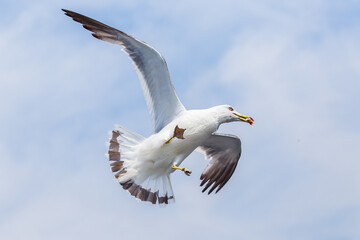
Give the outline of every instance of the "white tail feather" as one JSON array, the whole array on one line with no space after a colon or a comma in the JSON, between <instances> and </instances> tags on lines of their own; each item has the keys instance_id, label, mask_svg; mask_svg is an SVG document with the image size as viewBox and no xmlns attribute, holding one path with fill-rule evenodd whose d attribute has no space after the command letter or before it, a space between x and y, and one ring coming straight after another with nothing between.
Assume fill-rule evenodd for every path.
<instances>
[{"instance_id":1,"label":"white tail feather","mask_svg":"<svg viewBox=\"0 0 360 240\"><path fill-rule=\"evenodd\" d=\"M147 201L156 204L167 204L175 200L170 180L169 172L159 176L151 176L141 171L141 169L136 166L141 163L139 163L136 152L134 151L137 145L141 143L145 138L121 126L116 126L114 130L111 133L109 144L109 149L108 154L110 162L111 160L112 171L116 172L115 177L125 190L138 199L142 201Z\"/></svg>"}]
</instances>

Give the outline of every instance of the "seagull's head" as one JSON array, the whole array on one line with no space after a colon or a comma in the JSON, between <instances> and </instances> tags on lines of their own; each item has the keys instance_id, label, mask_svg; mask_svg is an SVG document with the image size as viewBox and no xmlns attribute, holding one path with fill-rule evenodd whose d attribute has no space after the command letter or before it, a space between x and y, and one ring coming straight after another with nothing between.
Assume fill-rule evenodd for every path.
<instances>
[{"instance_id":1,"label":"seagull's head","mask_svg":"<svg viewBox=\"0 0 360 240\"><path fill-rule=\"evenodd\" d=\"M254 119L245 115L243 115L237 112L232 106L228 105L223 105L219 106L213 107L216 112L218 117L219 124L226 123L226 122L241 121L249 123L251 126L254 122Z\"/></svg>"}]
</instances>

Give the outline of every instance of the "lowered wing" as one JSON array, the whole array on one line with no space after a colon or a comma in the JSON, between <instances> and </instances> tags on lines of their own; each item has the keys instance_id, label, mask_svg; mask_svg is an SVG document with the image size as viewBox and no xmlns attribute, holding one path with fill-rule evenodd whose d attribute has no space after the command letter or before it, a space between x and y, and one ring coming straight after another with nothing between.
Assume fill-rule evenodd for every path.
<instances>
[{"instance_id":1,"label":"lowered wing","mask_svg":"<svg viewBox=\"0 0 360 240\"><path fill-rule=\"evenodd\" d=\"M211 186L212 186L208 193L209 194L217 188L216 193L225 185L232 175L237 165L239 159L241 155L241 142L239 138L235 136L231 135L220 134L214 133L203 145L198 148L205 152L206 157L210 159L209 163L203 172L200 178L201 182L200 186L203 186L206 182L206 184L202 192L204 192Z\"/></svg>"}]
</instances>

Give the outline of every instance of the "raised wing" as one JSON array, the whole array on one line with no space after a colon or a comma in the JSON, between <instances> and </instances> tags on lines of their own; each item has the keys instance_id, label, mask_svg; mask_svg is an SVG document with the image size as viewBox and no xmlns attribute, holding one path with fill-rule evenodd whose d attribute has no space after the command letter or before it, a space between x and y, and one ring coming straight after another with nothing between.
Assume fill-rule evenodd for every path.
<instances>
[{"instance_id":1,"label":"raised wing","mask_svg":"<svg viewBox=\"0 0 360 240\"><path fill-rule=\"evenodd\" d=\"M141 82L142 87L149 110L153 120L154 132L158 132L175 118L179 114L185 109L181 102L179 101L171 81L166 63L162 55L149 45L121 31L106 25L100 22L80 14L67 10L62 9L66 15L71 17L75 21L81 23L85 29L93 32L92 36L105 41L123 46L125 51L130 57L134 64Z\"/></svg>"},{"instance_id":2,"label":"raised wing","mask_svg":"<svg viewBox=\"0 0 360 240\"><path fill-rule=\"evenodd\" d=\"M198 148L205 152L206 157L210 159L209 163L203 172L200 178L201 182L200 187L207 183L202 192L205 192L212 184L212 186L208 193L209 194L218 187L215 193L217 193L226 183L232 175L237 165L239 159L241 155L241 142L239 138L235 136L231 135L219 134L214 133L203 145Z\"/></svg>"}]
</instances>

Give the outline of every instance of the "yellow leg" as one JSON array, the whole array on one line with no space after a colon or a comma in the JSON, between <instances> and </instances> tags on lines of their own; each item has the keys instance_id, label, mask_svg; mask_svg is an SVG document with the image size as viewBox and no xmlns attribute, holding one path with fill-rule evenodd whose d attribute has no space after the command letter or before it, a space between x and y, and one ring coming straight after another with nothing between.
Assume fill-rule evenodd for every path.
<instances>
[{"instance_id":1,"label":"yellow leg","mask_svg":"<svg viewBox=\"0 0 360 240\"><path fill-rule=\"evenodd\" d=\"M170 140L174 138L174 136L173 136L164 142L166 143L164 144L168 144L170 141Z\"/></svg>"},{"instance_id":2,"label":"yellow leg","mask_svg":"<svg viewBox=\"0 0 360 240\"><path fill-rule=\"evenodd\" d=\"M184 171L184 173L188 176L190 176L191 172L191 171L185 168L178 167L175 163L172 165L172 169Z\"/></svg>"},{"instance_id":3,"label":"yellow leg","mask_svg":"<svg viewBox=\"0 0 360 240\"><path fill-rule=\"evenodd\" d=\"M173 136L164 142L166 143L164 144L168 144L172 138L173 139L175 137L179 139L184 139L184 135L183 137L184 132L186 129L179 128L177 124L174 130Z\"/></svg>"}]
</instances>

